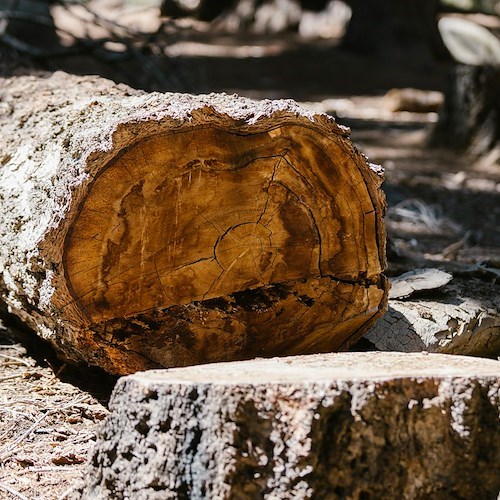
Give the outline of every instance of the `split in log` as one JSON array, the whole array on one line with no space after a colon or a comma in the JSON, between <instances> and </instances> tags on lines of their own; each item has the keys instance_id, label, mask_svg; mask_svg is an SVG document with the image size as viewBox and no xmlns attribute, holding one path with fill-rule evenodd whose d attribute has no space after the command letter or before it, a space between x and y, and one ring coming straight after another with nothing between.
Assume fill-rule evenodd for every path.
<instances>
[{"instance_id":1,"label":"split in log","mask_svg":"<svg viewBox=\"0 0 500 500\"><path fill-rule=\"evenodd\" d=\"M338 498L495 498L500 487L500 444L498 423L500 398L500 362L436 354L366 353L344 353L217 364L140 373L119 379L110 403L111 413L103 425L82 486L72 499L114 498L155 499L180 498L267 498L281 499Z\"/></svg>"},{"instance_id":2,"label":"split in log","mask_svg":"<svg viewBox=\"0 0 500 500\"><path fill-rule=\"evenodd\" d=\"M2 292L9 309L57 347L70 361L82 360L120 374L157 366L172 366L273 355L343 350L357 340L382 313L386 305L387 287L382 272L385 266L384 198L380 189L381 172L352 147L347 131L326 115L314 115L290 101L256 101L227 95L194 96L177 94L147 94L95 77L75 77L58 72L49 78L21 77L3 81L1 96L1 131L0 210Z\"/></svg>"}]
</instances>

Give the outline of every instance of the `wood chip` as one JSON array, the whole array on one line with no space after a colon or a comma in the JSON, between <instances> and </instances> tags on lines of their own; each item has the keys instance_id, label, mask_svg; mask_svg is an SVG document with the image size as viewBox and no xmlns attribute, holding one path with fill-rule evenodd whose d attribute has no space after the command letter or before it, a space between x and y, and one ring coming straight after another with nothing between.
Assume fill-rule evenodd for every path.
<instances>
[{"instance_id":1,"label":"wood chip","mask_svg":"<svg viewBox=\"0 0 500 500\"><path fill-rule=\"evenodd\" d=\"M395 278L391 279L391 289L389 295L389 299L396 299L407 298L416 292L427 290L433 290L441 288L452 280L453 276L450 274L435 268L427 268L423 269L419 269L405 273Z\"/></svg>"}]
</instances>

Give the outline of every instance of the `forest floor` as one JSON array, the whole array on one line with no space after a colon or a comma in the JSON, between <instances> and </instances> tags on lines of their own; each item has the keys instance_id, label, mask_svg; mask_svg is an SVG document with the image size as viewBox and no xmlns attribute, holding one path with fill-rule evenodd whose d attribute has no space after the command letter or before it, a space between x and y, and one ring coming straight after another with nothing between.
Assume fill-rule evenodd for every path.
<instances>
[{"instance_id":1,"label":"forest floor","mask_svg":"<svg viewBox=\"0 0 500 500\"><path fill-rule=\"evenodd\" d=\"M439 116L434 112L419 113L391 110L385 93L392 88L410 87L443 92L448 68L444 64L426 68L406 62L374 61L341 51L332 40L303 40L294 35L277 37L212 35L206 32L188 31L169 45L169 60L156 59L157 68L178 73L179 79L188 83L191 92L224 91L259 98L293 98L316 110L334 114L340 123L352 127L352 140L371 162L381 164L386 170L385 190L388 202L387 226L389 235L390 275L423 265L457 269L481 268L500 269L500 167L486 160L472 161L460 153L429 147L429 138ZM80 371L57 360L51 349L6 319L7 329L0 330L0 498L63 499L80 477L100 423L107 413L106 404L115 379L93 371ZM87 56L47 62L47 69L62 69L79 73L98 73L116 80L134 83L116 67L110 67ZM489 283L498 291L499 286L489 274Z\"/></svg>"}]
</instances>

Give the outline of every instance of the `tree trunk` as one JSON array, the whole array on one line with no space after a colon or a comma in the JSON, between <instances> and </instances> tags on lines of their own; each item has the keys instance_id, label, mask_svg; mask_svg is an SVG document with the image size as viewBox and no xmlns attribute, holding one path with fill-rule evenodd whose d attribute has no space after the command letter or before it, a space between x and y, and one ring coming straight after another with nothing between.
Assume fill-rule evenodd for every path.
<instances>
[{"instance_id":1,"label":"tree trunk","mask_svg":"<svg viewBox=\"0 0 500 500\"><path fill-rule=\"evenodd\" d=\"M499 147L500 143L500 67L490 66L475 66L459 64L452 69L449 77L445 100L432 142L468 152L477 157L485 154Z\"/></svg>"},{"instance_id":2,"label":"tree trunk","mask_svg":"<svg viewBox=\"0 0 500 500\"><path fill-rule=\"evenodd\" d=\"M385 266L384 197L380 190L381 172L352 147L346 130L325 115L314 115L290 101L256 101L225 95L146 94L96 77L76 77L57 72L49 78L19 77L1 83L0 258L3 297L12 311L62 351L69 360L84 360L116 373L127 373L153 366L171 366L272 355L346 349L384 312L388 287L382 273Z\"/></svg>"},{"instance_id":3,"label":"tree trunk","mask_svg":"<svg viewBox=\"0 0 500 500\"><path fill-rule=\"evenodd\" d=\"M141 500L184 498L250 499L255 498L291 499L378 498L433 499L468 498L495 499L500 486L500 445L498 425L500 396L499 361L433 354L369 353L344 353L210 365L136 374L119 380L110 403L111 413L102 428L82 486L71 499L130 498Z\"/></svg>"}]
</instances>

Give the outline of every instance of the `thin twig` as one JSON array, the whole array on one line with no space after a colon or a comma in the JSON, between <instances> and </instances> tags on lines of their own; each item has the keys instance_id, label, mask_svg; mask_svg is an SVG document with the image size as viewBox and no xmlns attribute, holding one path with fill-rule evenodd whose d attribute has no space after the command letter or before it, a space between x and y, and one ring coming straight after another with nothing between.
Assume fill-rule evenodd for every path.
<instances>
[{"instance_id":1,"label":"thin twig","mask_svg":"<svg viewBox=\"0 0 500 500\"><path fill-rule=\"evenodd\" d=\"M24 352L25 350L26 349L19 344L11 344L9 345L0 345L0 349L13 349L15 350Z\"/></svg>"},{"instance_id":2,"label":"thin twig","mask_svg":"<svg viewBox=\"0 0 500 500\"><path fill-rule=\"evenodd\" d=\"M154 45L158 33L150 33L134 30L115 21L104 17L95 12L82 2L78 1L69 1L59 0L57 3L63 7L69 14L73 16L81 22L89 24L97 24L108 31L109 41L116 42L122 44L126 47L125 53L118 54L108 51L102 46L94 51L94 55L98 58L107 62L118 62L133 58L139 62L149 76L156 80L162 89L167 90L173 84L182 85L181 80L174 75L167 76L155 63L151 58L142 53L141 49L147 47L151 49ZM69 5L77 5L81 7L92 16L92 20L86 19L77 13L67 7ZM134 40L142 42L142 47L137 47L133 44ZM122 33L118 33L116 29L121 30Z\"/></svg>"},{"instance_id":3,"label":"thin twig","mask_svg":"<svg viewBox=\"0 0 500 500\"><path fill-rule=\"evenodd\" d=\"M0 448L0 453L3 453L0 456L0 462L2 462L12 455L16 449L16 445L18 444L35 430L41 422L54 413L62 412L70 408L72 408L88 399L89 395L85 394L81 396L76 398L70 403L59 408L51 408L39 418L24 432L18 436L10 443Z\"/></svg>"},{"instance_id":4,"label":"thin twig","mask_svg":"<svg viewBox=\"0 0 500 500\"><path fill-rule=\"evenodd\" d=\"M2 382L18 378L22 378L25 374L23 372L22 374L10 375L11 376L0 377L0 382Z\"/></svg>"},{"instance_id":5,"label":"thin twig","mask_svg":"<svg viewBox=\"0 0 500 500\"><path fill-rule=\"evenodd\" d=\"M75 47L63 47L56 49L44 49L36 47L5 33L0 36L0 41L19 52L24 53L36 58L56 57L57 56L73 54L80 52L82 52Z\"/></svg>"},{"instance_id":6,"label":"thin twig","mask_svg":"<svg viewBox=\"0 0 500 500\"><path fill-rule=\"evenodd\" d=\"M38 15L28 12L17 11L11 10L2 10L0 13L0 18L22 20L41 25L54 29L56 28L52 19L46 16Z\"/></svg>"},{"instance_id":7,"label":"thin twig","mask_svg":"<svg viewBox=\"0 0 500 500\"><path fill-rule=\"evenodd\" d=\"M81 464L77 464L65 467L61 466L47 466L29 467L26 469L30 472L70 472L68 473L74 472L75 466L76 465L83 465Z\"/></svg>"},{"instance_id":8,"label":"thin twig","mask_svg":"<svg viewBox=\"0 0 500 500\"><path fill-rule=\"evenodd\" d=\"M57 500L62 500L66 499L69 494L73 491L75 490L75 486L72 486L66 490L59 496Z\"/></svg>"},{"instance_id":9,"label":"thin twig","mask_svg":"<svg viewBox=\"0 0 500 500\"><path fill-rule=\"evenodd\" d=\"M1 440L6 436L15 428L15 424L12 424L7 430L0 435L0 440Z\"/></svg>"},{"instance_id":10,"label":"thin twig","mask_svg":"<svg viewBox=\"0 0 500 500\"><path fill-rule=\"evenodd\" d=\"M30 500L25 496L21 494L21 493L9 486L2 483L0 483L0 489L2 489L5 491L6 491L17 498L21 499L22 500Z\"/></svg>"},{"instance_id":11,"label":"thin twig","mask_svg":"<svg viewBox=\"0 0 500 500\"><path fill-rule=\"evenodd\" d=\"M0 352L0 358L3 358L7 360L14 361L18 364L21 364L28 367L31 367L31 363L28 362L18 357L9 355L1 354Z\"/></svg>"},{"instance_id":12,"label":"thin twig","mask_svg":"<svg viewBox=\"0 0 500 500\"><path fill-rule=\"evenodd\" d=\"M20 435L10 443L0 449L3 454L0 457L0 462L4 461L10 456L11 456L14 451L14 447L19 443L38 427L38 426L50 413L54 411L54 410L48 412L43 415L32 424L25 432Z\"/></svg>"},{"instance_id":13,"label":"thin twig","mask_svg":"<svg viewBox=\"0 0 500 500\"><path fill-rule=\"evenodd\" d=\"M69 1L59 0L57 3L66 9L66 11L76 17L80 20L87 23L91 23L93 22L80 16L76 13L72 11L68 8L68 5L77 5L81 7L88 13L92 16L94 23L103 27L105 27L106 24L125 31L127 34L138 36L142 38L147 36L150 34L140 31L134 30L111 19L109 19L98 14L87 6L86 4L80 1Z\"/></svg>"},{"instance_id":14,"label":"thin twig","mask_svg":"<svg viewBox=\"0 0 500 500\"><path fill-rule=\"evenodd\" d=\"M28 436L32 432L33 432L40 423L51 414L63 411L79 403L88 397L84 395L81 397L77 398L70 403L60 408L54 408L50 409L32 424L27 430L12 441L0 449L3 454L0 457L0 462L5 460L15 452L15 446Z\"/></svg>"}]
</instances>

